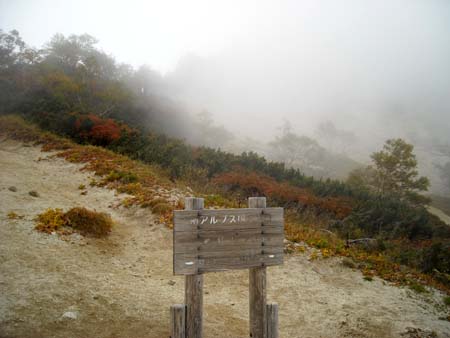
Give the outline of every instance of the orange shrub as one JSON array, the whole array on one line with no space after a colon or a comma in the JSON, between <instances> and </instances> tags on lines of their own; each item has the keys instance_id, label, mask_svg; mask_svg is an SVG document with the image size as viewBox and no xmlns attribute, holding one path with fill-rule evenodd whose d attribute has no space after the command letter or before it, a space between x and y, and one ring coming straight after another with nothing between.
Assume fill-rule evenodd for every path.
<instances>
[{"instance_id":1,"label":"orange shrub","mask_svg":"<svg viewBox=\"0 0 450 338\"><path fill-rule=\"evenodd\" d=\"M293 203L309 207L315 207L319 210L323 210L334 214L339 218L345 218L351 211L350 201L343 198L330 197L326 198L318 197L308 190L294 186L287 182L278 182L272 177L254 172L247 172L243 171L232 171L217 176L213 179L213 183L229 190L243 190L247 195L252 196L257 195L269 197L279 202L288 205Z\"/></svg>"}]
</instances>

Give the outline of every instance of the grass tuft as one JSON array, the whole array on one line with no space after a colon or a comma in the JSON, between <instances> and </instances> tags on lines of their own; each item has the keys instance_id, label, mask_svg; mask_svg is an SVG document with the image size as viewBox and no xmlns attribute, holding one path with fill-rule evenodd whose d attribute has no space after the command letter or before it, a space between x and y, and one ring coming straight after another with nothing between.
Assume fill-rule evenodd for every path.
<instances>
[{"instance_id":1,"label":"grass tuft","mask_svg":"<svg viewBox=\"0 0 450 338\"><path fill-rule=\"evenodd\" d=\"M410 289L417 293L426 293L428 292L426 288L423 285L416 282L411 282L411 284L409 286Z\"/></svg>"},{"instance_id":2,"label":"grass tuft","mask_svg":"<svg viewBox=\"0 0 450 338\"><path fill-rule=\"evenodd\" d=\"M448 306L450 306L450 296L445 296L443 299L444 304Z\"/></svg>"},{"instance_id":3,"label":"grass tuft","mask_svg":"<svg viewBox=\"0 0 450 338\"><path fill-rule=\"evenodd\" d=\"M22 215L19 215L16 213L12 211L10 211L7 215L8 219L14 220L15 219L21 219L25 216Z\"/></svg>"},{"instance_id":4,"label":"grass tuft","mask_svg":"<svg viewBox=\"0 0 450 338\"><path fill-rule=\"evenodd\" d=\"M170 204L166 203L158 203L151 208L153 213L155 213L161 215L171 211L173 208Z\"/></svg>"}]
</instances>

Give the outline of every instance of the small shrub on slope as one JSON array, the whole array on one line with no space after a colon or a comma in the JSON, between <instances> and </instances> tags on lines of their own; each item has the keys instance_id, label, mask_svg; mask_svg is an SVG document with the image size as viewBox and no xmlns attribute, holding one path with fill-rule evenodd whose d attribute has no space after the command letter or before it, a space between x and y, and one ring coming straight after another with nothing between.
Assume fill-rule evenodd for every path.
<instances>
[{"instance_id":1,"label":"small shrub on slope","mask_svg":"<svg viewBox=\"0 0 450 338\"><path fill-rule=\"evenodd\" d=\"M90 235L96 237L102 237L107 235L111 230L113 223L111 217L107 214L89 210L82 207L75 207L64 213L62 209L49 209L37 216L36 220L37 222L36 229L43 232L49 233L61 231L63 227L70 227L83 235Z\"/></svg>"},{"instance_id":2,"label":"small shrub on slope","mask_svg":"<svg viewBox=\"0 0 450 338\"><path fill-rule=\"evenodd\" d=\"M58 230L68 223L67 222L64 212L61 209L55 208L57 209L48 209L42 213L37 216L37 222L36 229L43 232L50 233Z\"/></svg>"},{"instance_id":3,"label":"small shrub on slope","mask_svg":"<svg viewBox=\"0 0 450 338\"><path fill-rule=\"evenodd\" d=\"M85 208L81 207L77 207L69 210L65 215L69 226L78 231L84 235L91 235L95 237L102 237L107 235L111 230L113 223L111 218L108 214L104 213L100 213L95 211L91 211Z\"/></svg>"}]
</instances>

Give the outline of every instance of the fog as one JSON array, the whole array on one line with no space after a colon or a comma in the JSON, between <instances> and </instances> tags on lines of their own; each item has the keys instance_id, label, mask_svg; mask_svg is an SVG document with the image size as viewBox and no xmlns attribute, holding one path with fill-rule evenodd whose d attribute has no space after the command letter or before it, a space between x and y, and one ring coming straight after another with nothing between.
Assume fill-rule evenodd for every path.
<instances>
[{"instance_id":1,"label":"fog","mask_svg":"<svg viewBox=\"0 0 450 338\"><path fill-rule=\"evenodd\" d=\"M319 125L330 121L337 129L354 135L352 143L344 149L330 149L344 152L350 157L363 163L369 161L369 154L382 146L385 139L392 137L403 137L416 146L423 172L433 176L433 188L439 192L439 181L434 164L443 164L449 159L450 129L450 2L446 0L374 0L235 1L49 1L14 1L0 0L0 24L6 30L17 28L28 43L39 47L55 33L76 34L87 32L100 40L99 46L119 60L137 66L146 64L161 74L168 85L165 94L181 103L193 114L205 110L210 112L214 120L236 135L238 140L249 138L265 143L273 139L285 121L289 121L296 133L315 137L324 147L333 148L318 132Z\"/></svg>"},{"instance_id":2,"label":"fog","mask_svg":"<svg viewBox=\"0 0 450 338\"><path fill-rule=\"evenodd\" d=\"M283 118L290 120L301 131L310 131L322 120L332 120L341 127L379 136L408 132L409 126L422 136L423 128L437 136L445 136L450 122L450 6L449 2L397 1L312 1L287 4L274 13L250 36L239 36L233 45L226 48L218 55L202 58L191 55L182 59L173 74L184 86L183 94L198 105L209 109L230 128L237 128L256 136L271 133L274 125L280 125ZM379 131L374 129L374 124L383 128Z\"/></svg>"}]
</instances>

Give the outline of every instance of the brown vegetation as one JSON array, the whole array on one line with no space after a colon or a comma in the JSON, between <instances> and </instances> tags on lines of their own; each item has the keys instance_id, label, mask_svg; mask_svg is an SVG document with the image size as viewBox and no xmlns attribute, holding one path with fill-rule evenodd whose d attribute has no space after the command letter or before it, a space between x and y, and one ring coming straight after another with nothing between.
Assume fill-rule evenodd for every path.
<instances>
[{"instance_id":1,"label":"brown vegetation","mask_svg":"<svg viewBox=\"0 0 450 338\"><path fill-rule=\"evenodd\" d=\"M68 227L81 234L86 236L103 237L107 235L111 231L113 223L111 217L107 214L89 210L82 207L75 207L64 213L62 209L49 209L37 216L36 220L37 222L36 229L43 232L50 233L63 231L64 227Z\"/></svg>"},{"instance_id":2,"label":"brown vegetation","mask_svg":"<svg viewBox=\"0 0 450 338\"><path fill-rule=\"evenodd\" d=\"M83 235L91 235L95 237L102 237L107 235L111 230L113 223L111 218L108 214L104 213L100 213L95 211L91 211L85 208L80 207L76 207L71 209L65 213L65 217L67 220L67 225L71 227L75 230L79 232Z\"/></svg>"},{"instance_id":3,"label":"brown vegetation","mask_svg":"<svg viewBox=\"0 0 450 338\"><path fill-rule=\"evenodd\" d=\"M284 205L289 206L296 202L303 207L311 207L316 209L334 214L337 218L342 219L349 215L352 209L350 199L332 197L322 198L317 196L307 189L300 188L286 182L278 182L272 177L254 172L248 172L242 169L229 172L216 176L213 182L230 190L234 190L239 189L244 191L245 195L254 196L266 196L275 201Z\"/></svg>"}]
</instances>

